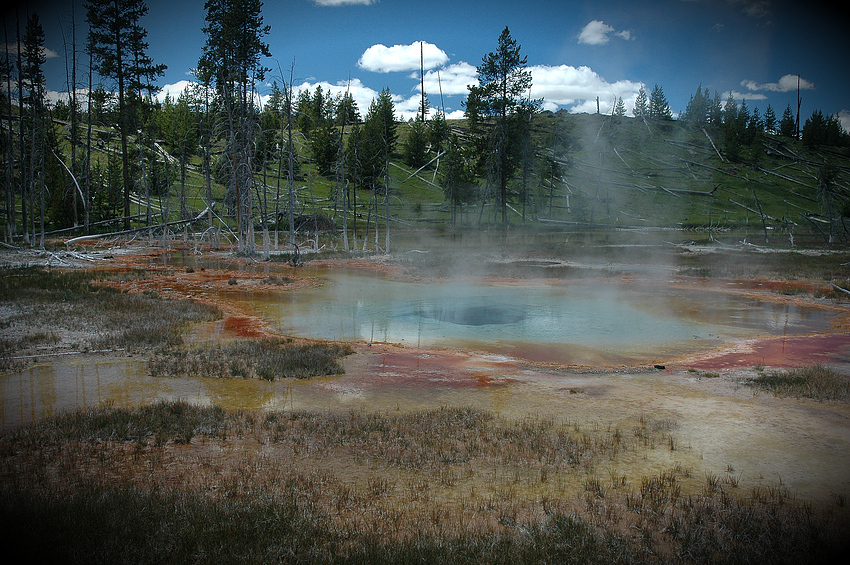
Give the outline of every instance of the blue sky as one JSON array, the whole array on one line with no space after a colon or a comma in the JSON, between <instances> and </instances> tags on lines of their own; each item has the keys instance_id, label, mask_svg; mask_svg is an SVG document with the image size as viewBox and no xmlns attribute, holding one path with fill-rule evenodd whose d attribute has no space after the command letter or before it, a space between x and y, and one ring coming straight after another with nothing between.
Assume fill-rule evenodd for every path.
<instances>
[{"instance_id":1,"label":"blue sky","mask_svg":"<svg viewBox=\"0 0 850 565\"><path fill-rule=\"evenodd\" d=\"M371 99L387 86L393 95L398 116L406 118L414 114L419 98L419 42L424 42L426 74L425 88L432 108L444 107L449 118L461 113L467 85L475 80L475 68L487 53L496 50L499 34L507 26L526 57L533 77L532 97L544 99L544 109L595 112L598 95L602 112L609 112L617 96L623 98L629 113L641 84L650 92L655 84L661 85L675 114L682 111L699 84L726 98L731 91L736 99L764 111L769 103L779 116L788 104L796 106L797 75L802 88L801 120L817 109L828 115L837 113L850 131L850 32L850 5L849 1L725 0L590 1L494 0L290 0L264 2L263 15L272 32L265 38L274 56L263 63L273 69L268 78L288 78L293 63L295 88L322 86L337 92L350 89L364 115ZM149 55L169 68L159 82L163 93L176 93L191 79L205 40L203 0L148 0L149 13L141 22L148 31ZM70 0L33 0L17 3L20 15L37 10L46 33L48 88L55 92L67 91L63 35L70 33ZM85 32L83 0L77 0L78 43L83 44ZM9 38L14 38L14 11L5 10ZM86 68L87 58L80 57L80 69ZM84 69L78 82L83 86Z\"/></svg>"}]
</instances>

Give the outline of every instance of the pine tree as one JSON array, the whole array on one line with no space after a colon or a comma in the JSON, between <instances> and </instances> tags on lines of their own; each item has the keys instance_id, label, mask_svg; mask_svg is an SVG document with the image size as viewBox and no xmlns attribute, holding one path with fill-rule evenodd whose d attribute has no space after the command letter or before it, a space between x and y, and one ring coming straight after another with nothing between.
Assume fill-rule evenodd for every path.
<instances>
[{"instance_id":1,"label":"pine tree","mask_svg":"<svg viewBox=\"0 0 850 565\"><path fill-rule=\"evenodd\" d=\"M723 129L724 149L727 159L734 162L740 160L743 129L743 125L747 121L742 122L739 118L738 106L731 92L723 108ZM745 102L742 108L746 109Z\"/></svg>"},{"instance_id":2,"label":"pine tree","mask_svg":"<svg viewBox=\"0 0 850 565\"><path fill-rule=\"evenodd\" d=\"M27 127L29 184L30 209L33 222L32 230L34 237L35 231L34 223L36 204L35 199L38 194L41 239L40 246L44 244L46 175L47 175L47 156L45 152L48 136L47 129L51 126L45 105L46 85L43 69L46 59L44 52L44 32L37 13L33 13L26 22L23 46L25 62L20 74L22 89L26 89L27 114L21 117Z\"/></svg>"},{"instance_id":3,"label":"pine tree","mask_svg":"<svg viewBox=\"0 0 850 565\"><path fill-rule=\"evenodd\" d=\"M703 94L701 85L699 85L695 94L691 96L684 112L683 119L697 126L701 126L706 123L708 114L708 109L710 102L707 93Z\"/></svg>"},{"instance_id":4,"label":"pine tree","mask_svg":"<svg viewBox=\"0 0 850 565\"><path fill-rule=\"evenodd\" d=\"M535 113L540 102L529 100L525 96L532 86L531 72L527 68L527 58L520 54L521 48L511 35L507 26L500 34L496 51L487 54L477 68L478 85L468 86L467 115L470 119L493 118L494 122L489 132L489 144L492 149L487 155L491 158L488 165L489 175L498 187L501 206L502 223L507 225L507 183L517 166L523 143L522 136L527 135L527 128L511 123L518 121L524 124L528 112Z\"/></svg>"},{"instance_id":5,"label":"pine tree","mask_svg":"<svg viewBox=\"0 0 850 565\"><path fill-rule=\"evenodd\" d=\"M198 66L199 77L204 84L215 86L224 109L227 126L228 189L233 198L237 221L238 250L254 253L252 210L254 139L254 88L256 81L262 81L268 69L260 63L261 57L271 57L268 45L262 40L270 32L270 26L264 24L261 12L263 3L259 0L207 0L204 32L207 37Z\"/></svg>"},{"instance_id":6,"label":"pine tree","mask_svg":"<svg viewBox=\"0 0 850 565\"><path fill-rule=\"evenodd\" d=\"M336 105L335 116L337 125L342 126L355 124L360 121L360 116L356 101L353 98L350 92L346 92L340 99Z\"/></svg>"},{"instance_id":7,"label":"pine tree","mask_svg":"<svg viewBox=\"0 0 850 565\"><path fill-rule=\"evenodd\" d=\"M777 125L777 121L775 113L771 105L769 103L765 112L764 121L764 131L769 134L773 134L775 132Z\"/></svg>"},{"instance_id":8,"label":"pine tree","mask_svg":"<svg viewBox=\"0 0 850 565\"><path fill-rule=\"evenodd\" d=\"M378 98L372 100L364 122L360 143L361 147L359 159L362 167L361 181L366 187L376 190L380 186L382 177L386 174L386 166L395 149L397 141L397 127L394 114L394 107L389 89L385 88L380 94Z\"/></svg>"},{"instance_id":9,"label":"pine tree","mask_svg":"<svg viewBox=\"0 0 850 565\"><path fill-rule=\"evenodd\" d=\"M389 232L390 211L389 206L389 165L390 159L394 152L398 137L393 104L389 88L384 88L377 99L372 101L364 123L361 146L363 178L370 183L374 195L376 213L378 202L378 194L381 181L383 179L384 197L386 215L385 252L389 252L390 237Z\"/></svg>"},{"instance_id":10,"label":"pine tree","mask_svg":"<svg viewBox=\"0 0 850 565\"><path fill-rule=\"evenodd\" d=\"M737 121L738 113L738 106L732 94L730 93L723 107L723 124L731 127Z\"/></svg>"},{"instance_id":11,"label":"pine tree","mask_svg":"<svg viewBox=\"0 0 850 565\"><path fill-rule=\"evenodd\" d=\"M434 151L439 154L443 149L447 140L448 140L450 130L445 118L445 114L441 111L437 111L435 115L428 123L428 139Z\"/></svg>"},{"instance_id":12,"label":"pine tree","mask_svg":"<svg viewBox=\"0 0 850 565\"><path fill-rule=\"evenodd\" d=\"M445 141L446 151L442 168L442 179L441 183L446 199L450 202L452 226L456 223L458 207L472 202L475 197L476 182L474 172L469 154L469 149L460 142L456 134L449 134Z\"/></svg>"},{"instance_id":13,"label":"pine tree","mask_svg":"<svg viewBox=\"0 0 850 565\"><path fill-rule=\"evenodd\" d=\"M118 123L121 140L122 170L124 201L124 227L130 228L130 196L131 182L128 144L127 140L132 127L134 107L131 100L145 89L151 94L156 88L152 82L164 73L165 65L155 65L145 52L148 46L145 40L147 33L140 25L140 19L149 11L143 0L90 0L87 4L87 20L90 26L89 35L89 45L95 69L101 77L114 79L118 88Z\"/></svg>"},{"instance_id":14,"label":"pine tree","mask_svg":"<svg viewBox=\"0 0 850 565\"><path fill-rule=\"evenodd\" d=\"M779 124L780 135L786 137L795 137L795 120L793 112L789 103L784 112Z\"/></svg>"},{"instance_id":15,"label":"pine tree","mask_svg":"<svg viewBox=\"0 0 850 565\"><path fill-rule=\"evenodd\" d=\"M647 94L645 89L642 84L638 92L635 102L634 106L633 113L635 117L647 117L649 113L649 108Z\"/></svg>"},{"instance_id":16,"label":"pine tree","mask_svg":"<svg viewBox=\"0 0 850 565\"><path fill-rule=\"evenodd\" d=\"M613 110L613 115L618 117L622 117L626 115L626 110L624 102L622 97L618 97Z\"/></svg>"},{"instance_id":17,"label":"pine tree","mask_svg":"<svg viewBox=\"0 0 850 565\"><path fill-rule=\"evenodd\" d=\"M722 123L723 111L722 101L719 93L715 90L714 96L711 101L709 107L709 122L714 126L718 126Z\"/></svg>"},{"instance_id":18,"label":"pine tree","mask_svg":"<svg viewBox=\"0 0 850 565\"><path fill-rule=\"evenodd\" d=\"M672 112L660 85L656 84L654 87L650 96L649 111L649 117L658 120L672 120Z\"/></svg>"},{"instance_id":19,"label":"pine tree","mask_svg":"<svg viewBox=\"0 0 850 565\"><path fill-rule=\"evenodd\" d=\"M304 88L298 92L295 103L296 126L305 136L309 136L311 130L314 125L313 122L311 108L311 94L309 88Z\"/></svg>"},{"instance_id":20,"label":"pine tree","mask_svg":"<svg viewBox=\"0 0 850 565\"><path fill-rule=\"evenodd\" d=\"M833 116L825 117L821 110L815 110L810 117L806 120L802 129L801 138L805 146L812 147L824 145L829 146L837 146L846 144L847 136L843 129L837 116Z\"/></svg>"},{"instance_id":21,"label":"pine tree","mask_svg":"<svg viewBox=\"0 0 850 565\"><path fill-rule=\"evenodd\" d=\"M403 144L403 155L405 163L412 168L417 169L423 166L427 161L428 132L427 127L417 115L417 119L410 121L408 134Z\"/></svg>"},{"instance_id":22,"label":"pine tree","mask_svg":"<svg viewBox=\"0 0 850 565\"><path fill-rule=\"evenodd\" d=\"M5 198L4 207L7 221L6 226L6 235L7 241L11 241L12 236L16 234L15 185L15 159L13 134L14 130L12 112L12 84L13 65L10 59L10 49L6 48L1 63L0 75L4 80L5 92L0 92L0 101L2 101L2 110L5 114L6 124L0 130L0 152L5 158L3 164L5 168ZM9 45L8 31L4 20L4 42Z\"/></svg>"},{"instance_id":23,"label":"pine tree","mask_svg":"<svg viewBox=\"0 0 850 565\"><path fill-rule=\"evenodd\" d=\"M309 141L311 153L318 173L324 176L332 176L335 171L339 142L339 135L337 130L330 122L326 122L313 129Z\"/></svg>"}]
</instances>

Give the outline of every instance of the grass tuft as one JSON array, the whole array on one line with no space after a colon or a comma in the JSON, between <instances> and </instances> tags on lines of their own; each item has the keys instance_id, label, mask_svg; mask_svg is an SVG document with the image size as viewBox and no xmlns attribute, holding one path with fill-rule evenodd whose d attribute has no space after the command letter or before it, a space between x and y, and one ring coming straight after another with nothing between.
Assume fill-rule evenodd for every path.
<instances>
[{"instance_id":1,"label":"grass tuft","mask_svg":"<svg viewBox=\"0 0 850 565\"><path fill-rule=\"evenodd\" d=\"M810 398L822 401L831 400L845 401L850 399L850 379L831 368L820 364L788 371L777 371L765 373L744 382L759 390L768 391L779 397L787 397Z\"/></svg>"},{"instance_id":2,"label":"grass tuft","mask_svg":"<svg viewBox=\"0 0 850 565\"><path fill-rule=\"evenodd\" d=\"M198 376L256 378L272 381L281 378L307 378L345 373L339 358L354 352L350 345L335 343L315 343L296 345L285 339L266 338L262 339L248 339L197 347L189 349L165 349L153 356L148 363L148 369L153 376Z\"/></svg>"}]
</instances>

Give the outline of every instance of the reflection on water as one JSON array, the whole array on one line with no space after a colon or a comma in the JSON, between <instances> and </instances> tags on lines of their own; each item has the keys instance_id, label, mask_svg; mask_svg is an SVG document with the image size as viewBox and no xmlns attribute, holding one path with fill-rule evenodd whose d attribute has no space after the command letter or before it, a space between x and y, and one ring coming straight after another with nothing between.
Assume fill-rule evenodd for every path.
<instances>
[{"instance_id":1,"label":"reflection on water","mask_svg":"<svg viewBox=\"0 0 850 565\"><path fill-rule=\"evenodd\" d=\"M315 289L245 299L285 334L331 340L385 342L428 347L459 347L524 356L524 352L548 348L550 361L576 364L575 351L585 351L584 357L601 363L642 362L648 359L714 348L729 340L772 335L797 335L827 330L832 313L824 310L718 292L702 292L673 288L661 282L627 284L616 281L553 281L527 285L489 284L479 281L414 283L358 274L333 272L324 274L327 284Z\"/></svg>"},{"instance_id":2,"label":"reflection on water","mask_svg":"<svg viewBox=\"0 0 850 565\"><path fill-rule=\"evenodd\" d=\"M252 380L192 379L175 379L155 378L148 375L144 363L133 359L113 361L78 361L36 365L18 373L0 375L0 422L3 433L50 416L80 408L95 407L107 401L121 407L131 407L161 400L181 399L204 405L212 404L232 408L273 408L277 397L282 395L280 384Z\"/></svg>"},{"instance_id":3,"label":"reflection on water","mask_svg":"<svg viewBox=\"0 0 850 565\"><path fill-rule=\"evenodd\" d=\"M233 410L311 410L346 411L352 409L363 409L389 411L398 410L434 409L446 405L468 405L490 410L501 410L513 393L507 392L508 386L469 388L435 379L423 381L416 378L389 386L387 380L392 371L381 358L384 368L347 366L345 375L301 380L280 380L272 382L256 379L202 377L184 378L150 377L144 363L133 359L102 361L59 361L54 364L39 364L17 373L0 375L0 433L8 432L44 418L78 409L93 407L106 403L129 408L162 400L185 400L197 405L214 405ZM417 373L416 367L400 367L400 371ZM376 376L377 380L364 379L364 374Z\"/></svg>"}]
</instances>

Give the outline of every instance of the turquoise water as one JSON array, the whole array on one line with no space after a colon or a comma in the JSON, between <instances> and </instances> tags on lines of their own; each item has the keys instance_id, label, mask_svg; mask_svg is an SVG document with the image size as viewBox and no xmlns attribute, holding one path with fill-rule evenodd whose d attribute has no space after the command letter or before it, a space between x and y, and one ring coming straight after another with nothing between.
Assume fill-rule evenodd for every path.
<instances>
[{"instance_id":1,"label":"turquoise water","mask_svg":"<svg viewBox=\"0 0 850 565\"><path fill-rule=\"evenodd\" d=\"M718 292L702 292L674 289L662 281L627 283L609 280L541 282L529 284L488 284L480 280L423 283L396 281L368 275L345 273L327 273L322 287L278 295L261 306L267 319L286 335L333 340L383 342L429 347L457 347L516 353L531 349L568 350L589 349L627 357L652 357L690 348L698 350L717 345L723 341L757 336L808 333L825 329L829 313L784 302L772 302Z\"/></svg>"}]
</instances>

